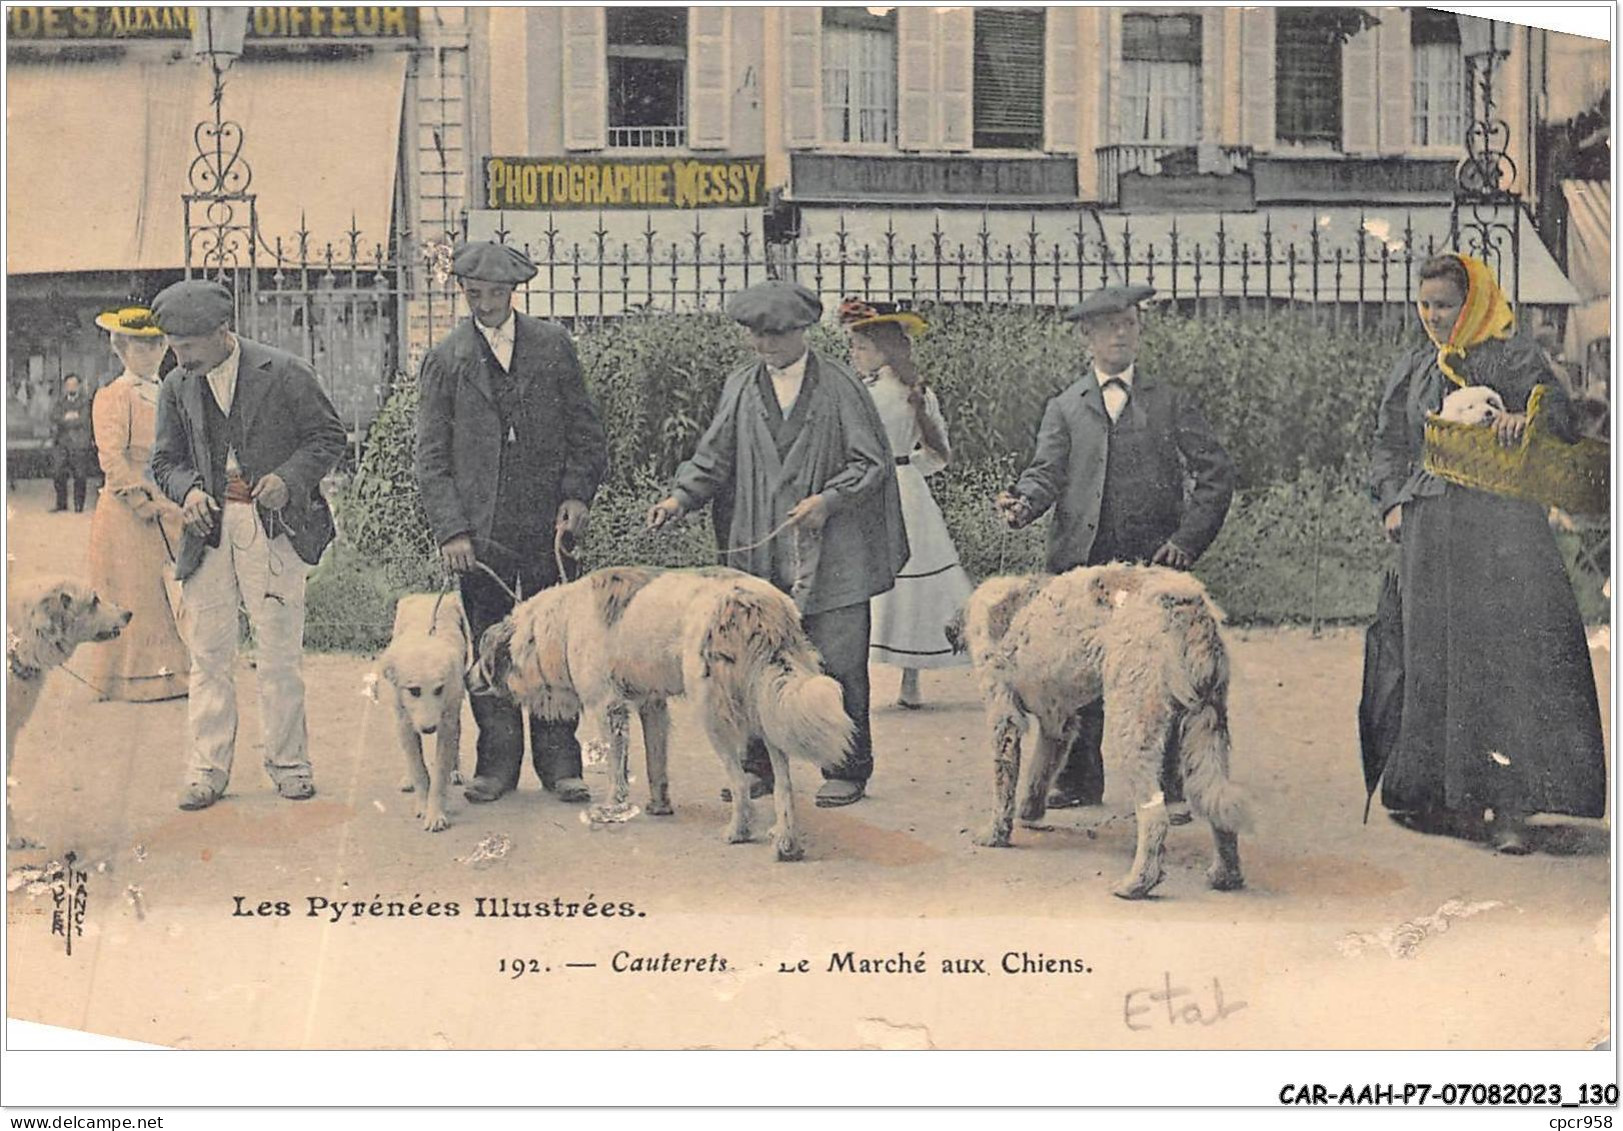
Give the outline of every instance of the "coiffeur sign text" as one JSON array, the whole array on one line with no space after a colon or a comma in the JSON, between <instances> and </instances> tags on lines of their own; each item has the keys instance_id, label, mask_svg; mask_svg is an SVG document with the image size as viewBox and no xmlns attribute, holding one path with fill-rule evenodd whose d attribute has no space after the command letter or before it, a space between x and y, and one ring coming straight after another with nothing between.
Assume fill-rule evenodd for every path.
<instances>
[{"instance_id":1,"label":"coiffeur sign text","mask_svg":"<svg viewBox=\"0 0 1623 1131\"><path fill-rule=\"evenodd\" d=\"M29 41L103 39L182 39L190 37L194 8L179 6L54 7L14 6L6 10L10 38ZM407 7L302 7L260 6L253 8L247 31L248 37L287 39L409 38L417 35L417 11Z\"/></svg>"},{"instance_id":2,"label":"coiffeur sign text","mask_svg":"<svg viewBox=\"0 0 1623 1131\"><path fill-rule=\"evenodd\" d=\"M764 159L756 158L587 159L492 157L485 160L485 199L487 208L517 210L638 208L643 209L691 209L721 207L759 207L764 201Z\"/></svg>"}]
</instances>

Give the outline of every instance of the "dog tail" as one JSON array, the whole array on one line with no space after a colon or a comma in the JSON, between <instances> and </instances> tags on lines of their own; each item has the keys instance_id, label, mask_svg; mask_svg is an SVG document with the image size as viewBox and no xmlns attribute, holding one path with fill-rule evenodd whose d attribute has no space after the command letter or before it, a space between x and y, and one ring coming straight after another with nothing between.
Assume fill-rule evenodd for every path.
<instances>
[{"instance_id":1,"label":"dog tail","mask_svg":"<svg viewBox=\"0 0 1623 1131\"><path fill-rule=\"evenodd\" d=\"M782 751L826 769L836 768L845 760L854 729L844 709L840 684L821 672L818 655L803 631L793 604L781 594L738 585L721 604L705 643L707 664L741 719L752 720L748 729ZM737 658L733 665L717 662Z\"/></svg>"},{"instance_id":2,"label":"dog tail","mask_svg":"<svg viewBox=\"0 0 1623 1131\"><path fill-rule=\"evenodd\" d=\"M1166 601L1172 637L1180 643L1168 671L1169 691L1182 708L1178 737L1186 794L1193 808L1220 831L1238 833L1250 830L1250 813L1243 791L1228 779L1230 740L1227 715L1228 659L1217 626L1217 615L1203 595Z\"/></svg>"}]
</instances>

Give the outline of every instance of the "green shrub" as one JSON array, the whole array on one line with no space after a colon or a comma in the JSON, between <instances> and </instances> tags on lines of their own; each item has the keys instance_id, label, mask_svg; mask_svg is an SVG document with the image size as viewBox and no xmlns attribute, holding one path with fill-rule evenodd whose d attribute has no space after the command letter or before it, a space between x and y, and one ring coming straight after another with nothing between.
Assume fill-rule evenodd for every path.
<instances>
[{"instance_id":1,"label":"green shrub","mask_svg":"<svg viewBox=\"0 0 1623 1131\"><path fill-rule=\"evenodd\" d=\"M405 379L393 390L367 432L355 477L336 502L336 516L342 542L356 550L399 591L424 591L438 587L440 576L439 554L417 491L414 467L418 389L415 379Z\"/></svg>"},{"instance_id":2,"label":"green shrub","mask_svg":"<svg viewBox=\"0 0 1623 1131\"><path fill-rule=\"evenodd\" d=\"M312 651L374 653L388 646L392 630L395 603L400 593L437 588L437 582L427 586L404 585L383 568L367 560L351 546L337 542L309 575L306 590L305 646Z\"/></svg>"}]
</instances>

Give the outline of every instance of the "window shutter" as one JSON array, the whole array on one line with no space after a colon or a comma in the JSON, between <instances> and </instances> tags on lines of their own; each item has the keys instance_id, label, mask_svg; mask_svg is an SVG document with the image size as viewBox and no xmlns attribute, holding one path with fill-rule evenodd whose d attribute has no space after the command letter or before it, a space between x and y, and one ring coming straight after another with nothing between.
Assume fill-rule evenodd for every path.
<instances>
[{"instance_id":1,"label":"window shutter","mask_svg":"<svg viewBox=\"0 0 1623 1131\"><path fill-rule=\"evenodd\" d=\"M729 53L730 9L726 7L694 6L688 10L688 68L690 77L688 144L693 149L725 149L728 145L730 120Z\"/></svg>"},{"instance_id":2,"label":"window shutter","mask_svg":"<svg viewBox=\"0 0 1623 1131\"><path fill-rule=\"evenodd\" d=\"M591 150L605 148L607 125L606 91L607 87L606 40L603 7L568 7L563 10L564 144L569 150Z\"/></svg>"},{"instance_id":3,"label":"window shutter","mask_svg":"<svg viewBox=\"0 0 1623 1131\"><path fill-rule=\"evenodd\" d=\"M1243 85L1241 119L1243 143L1261 150L1272 149L1275 139L1275 52L1274 48L1275 14L1272 8L1247 8L1242 14L1241 76Z\"/></svg>"},{"instance_id":4,"label":"window shutter","mask_svg":"<svg viewBox=\"0 0 1623 1131\"><path fill-rule=\"evenodd\" d=\"M939 39L936 103L939 109L939 147L946 151L971 149L973 130L974 8L957 7L938 10L936 14Z\"/></svg>"},{"instance_id":5,"label":"window shutter","mask_svg":"<svg viewBox=\"0 0 1623 1131\"><path fill-rule=\"evenodd\" d=\"M1380 82L1380 128L1378 147L1381 154L1402 154L1410 148L1413 107L1413 58L1410 33L1410 13L1404 9L1388 7L1380 10L1381 23L1378 29L1378 63Z\"/></svg>"},{"instance_id":6,"label":"window shutter","mask_svg":"<svg viewBox=\"0 0 1623 1131\"><path fill-rule=\"evenodd\" d=\"M786 75L784 85L786 103L784 107L785 139L790 148L807 148L816 146L821 138L819 124L822 114L821 79L821 9L815 6L784 8Z\"/></svg>"},{"instance_id":7,"label":"window shutter","mask_svg":"<svg viewBox=\"0 0 1623 1131\"><path fill-rule=\"evenodd\" d=\"M1377 29L1367 28L1352 36L1342 47L1342 150L1349 154L1374 154L1378 146L1379 111L1378 95L1386 93L1381 89L1384 76L1378 75Z\"/></svg>"},{"instance_id":8,"label":"window shutter","mask_svg":"<svg viewBox=\"0 0 1623 1131\"><path fill-rule=\"evenodd\" d=\"M903 6L897 8L898 148L905 150L927 150L935 148L935 45L936 13L929 7Z\"/></svg>"},{"instance_id":9,"label":"window shutter","mask_svg":"<svg viewBox=\"0 0 1623 1131\"><path fill-rule=\"evenodd\" d=\"M1224 76L1223 71L1225 19L1222 10L1213 10L1202 14L1201 71L1200 97L1201 106L1200 138L1207 143L1214 142L1223 135Z\"/></svg>"},{"instance_id":10,"label":"window shutter","mask_svg":"<svg viewBox=\"0 0 1623 1131\"><path fill-rule=\"evenodd\" d=\"M1044 148L1050 152L1075 153L1078 149L1078 93L1080 80L1078 28L1079 9L1068 6L1052 6L1047 9L1045 74L1047 87L1044 120L1046 135Z\"/></svg>"}]
</instances>

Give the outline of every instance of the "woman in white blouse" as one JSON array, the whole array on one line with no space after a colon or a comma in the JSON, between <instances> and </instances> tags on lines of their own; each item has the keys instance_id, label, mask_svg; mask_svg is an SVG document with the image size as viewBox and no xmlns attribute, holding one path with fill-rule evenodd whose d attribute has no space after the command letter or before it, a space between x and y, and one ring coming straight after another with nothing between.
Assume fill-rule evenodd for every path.
<instances>
[{"instance_id":1,"label":"woman in white blouse","mask_svg":"<svg viewBox=\"0 0 1623 1131\"><path fill-rule=\"evenodd\" d=\"M872 394L897 461L896 473L911 554L891 590L872 599L871 658L903 669L898 704L912 709L921 706L919 671L963 664L945 637L945 627L971 593L972 584L961 566L941 512L926 483L926 477L945 468L950 460L950 445L938 398L914 367L909 334L924 331L926 322L916 313L896 310L895 305L848 299L840 307L840 318L849 334L851 363Z\"/></svg>"}]
</instances>

